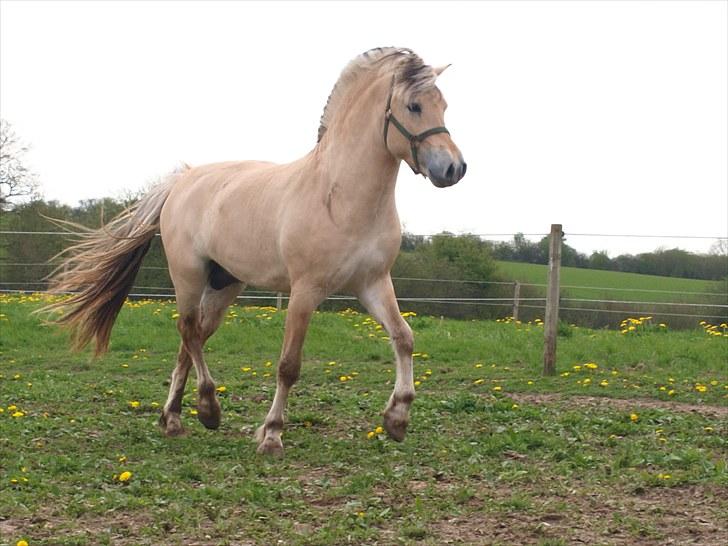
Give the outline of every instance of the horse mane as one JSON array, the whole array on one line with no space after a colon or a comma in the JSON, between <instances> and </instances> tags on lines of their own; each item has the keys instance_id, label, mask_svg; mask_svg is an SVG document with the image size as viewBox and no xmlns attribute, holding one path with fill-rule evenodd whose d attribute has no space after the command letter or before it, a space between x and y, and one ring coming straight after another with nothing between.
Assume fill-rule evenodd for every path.
<instances>
[{"instance_id":1,"label":"horse mane","mask_svg":"<svg viewBox=\"0 0 728 546\"><path fill-rule=\"evenodd\" d=\"M336 112L353 83L364 73L376 70L377 74L386 70L392 72L395 78L395 85L400 86L412 96L433 86L436 76L432 68L424 63L422 59L411 50L406 48L380 47L366 51L349 62L340 75L329 96L320 120L317 142L320 142Z\"/></svg>"}]
</instances>

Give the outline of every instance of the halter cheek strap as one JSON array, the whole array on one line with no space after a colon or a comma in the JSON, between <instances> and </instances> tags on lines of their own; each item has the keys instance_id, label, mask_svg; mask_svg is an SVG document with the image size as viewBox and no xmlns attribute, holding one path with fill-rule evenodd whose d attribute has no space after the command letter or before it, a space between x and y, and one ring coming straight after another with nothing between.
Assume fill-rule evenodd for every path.
<instances>
[{"instance_id":1,"label":"halter cheek strap","mask_svg":"<svg viewBox=\"0 0 728 546\"><path fill-rule=\"evenodd\" d=\"M435 127L424 131L418 134L414 135L407 130L396 118L391 111L391 103L394 87L394 77L392 83L388 97L385 112L385 118L383 135L385 146L388 150L387 139L389 125L390 121L410 143L411 150L414 166L413 170L415 174L420 174L418 158L418 147L420 143L430 136L441 133L449 133L446 127Z\"/></svg>"}]
</instances>

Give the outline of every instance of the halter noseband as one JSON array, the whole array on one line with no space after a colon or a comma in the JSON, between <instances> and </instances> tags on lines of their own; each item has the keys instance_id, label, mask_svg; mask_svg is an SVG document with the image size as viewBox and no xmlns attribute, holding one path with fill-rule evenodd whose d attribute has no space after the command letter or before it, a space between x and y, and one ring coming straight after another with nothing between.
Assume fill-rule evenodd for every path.
<instances>
[{"instance_id":1,"label":"halter noseband","mask_svg":"<svg viewBox=\"0 0 728 546\"><path fill-rule=\"evenodd\" d=\"M386 104L384 128L383 132L385 148L388 148L387 141L388 129L390 121L410 143L414 166L413 170L415 174L420 174L417 149L420 143L430 136L440 133L450 133L445 126L435 127L424 131L416 135L411 134L396 118L391 111L391 104L394 88L394 76Z\"/></svg>"}]
</instances>

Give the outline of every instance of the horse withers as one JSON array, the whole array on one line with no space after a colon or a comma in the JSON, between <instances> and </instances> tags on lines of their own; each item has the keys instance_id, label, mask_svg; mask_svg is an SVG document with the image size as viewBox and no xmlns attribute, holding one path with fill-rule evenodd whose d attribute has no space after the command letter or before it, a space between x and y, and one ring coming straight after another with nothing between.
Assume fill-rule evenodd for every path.
<instances>
[{"instance_id":1,"label":"horse withers","mask_svg":"<svg viewBox=\"0 0 728 546\"><path fill-rule=\"evenodd\" d=\"M282 454L283 417L289 391L299 376L304 338L311 316L318 305L333 292L353 293L389 334L396 358L396 384L384 412L384 429L398 442L404 438L415 393L412 365L413 333L401 316L389 273L400 249L401 231L395 201L395 185L401 160L440 188L455 185L465 174L466 164L444 125L445 101L435 82L444 68L431 68L409 49L377 48L358 56L347 65L333 89L321 118L317 144L309 154L291 163L281 165L258 161L230 162L183 168L173 173L130 208L99 230L87 230L79 242L67 249L62 265L51 276L53 292L73 294L50 307L64 310L57 322L70 327L76 348L94 341L97 355L107 350L111 329L153 237L160 232L176 297L181 345L159 424L168 436L182 434L181 402L190 367L195 366L198 390L197 418L208 428L218 428L221 415L213 381L203 355L203 345L219 326L226 310L247 285L290 293L273 404L256 434L259 453Z\"/></svg>"}]
</instances>

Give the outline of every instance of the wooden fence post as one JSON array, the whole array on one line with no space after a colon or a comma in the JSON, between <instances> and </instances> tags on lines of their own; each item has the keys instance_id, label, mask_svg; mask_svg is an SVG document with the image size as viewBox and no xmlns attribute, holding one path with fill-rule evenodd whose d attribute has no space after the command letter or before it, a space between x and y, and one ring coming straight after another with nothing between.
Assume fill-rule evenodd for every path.
<instances>
[{"instance_id":1,"label":"wooden fence post","mask_svg":"<svg viewBox=\"0 0 728 546\"><path fill-rule=\"evenodd\" d=\"M282 293L280 292L278 292L276 298L276 308L279 312L282 308Z\"/></svg>"},{"instance_id":2,"label":"wooden fence post","mask_svg":"<svg viewBox=\"0 0 728 546\"><path fill-rule=\"evenodd\" d=\"M555 365L556 359L556 343L558 323L560 280L561 250L563 233L561 224L552 224L549 243L549 258L548 281L544 329L545 333L544 354L544 375L556 375Z\"/></svg>"},{"instance_id":3,"label":"wooden fence post","mask_svg":"<svg viewBox=\"0 0 728 546\"><path fill-rule=\"evenodd\" d=\"M519 306L520 288L520 284L517 280L514 284L514 288L513 319L514 322L519 320Z\"/></svg>"}]
</instances>

